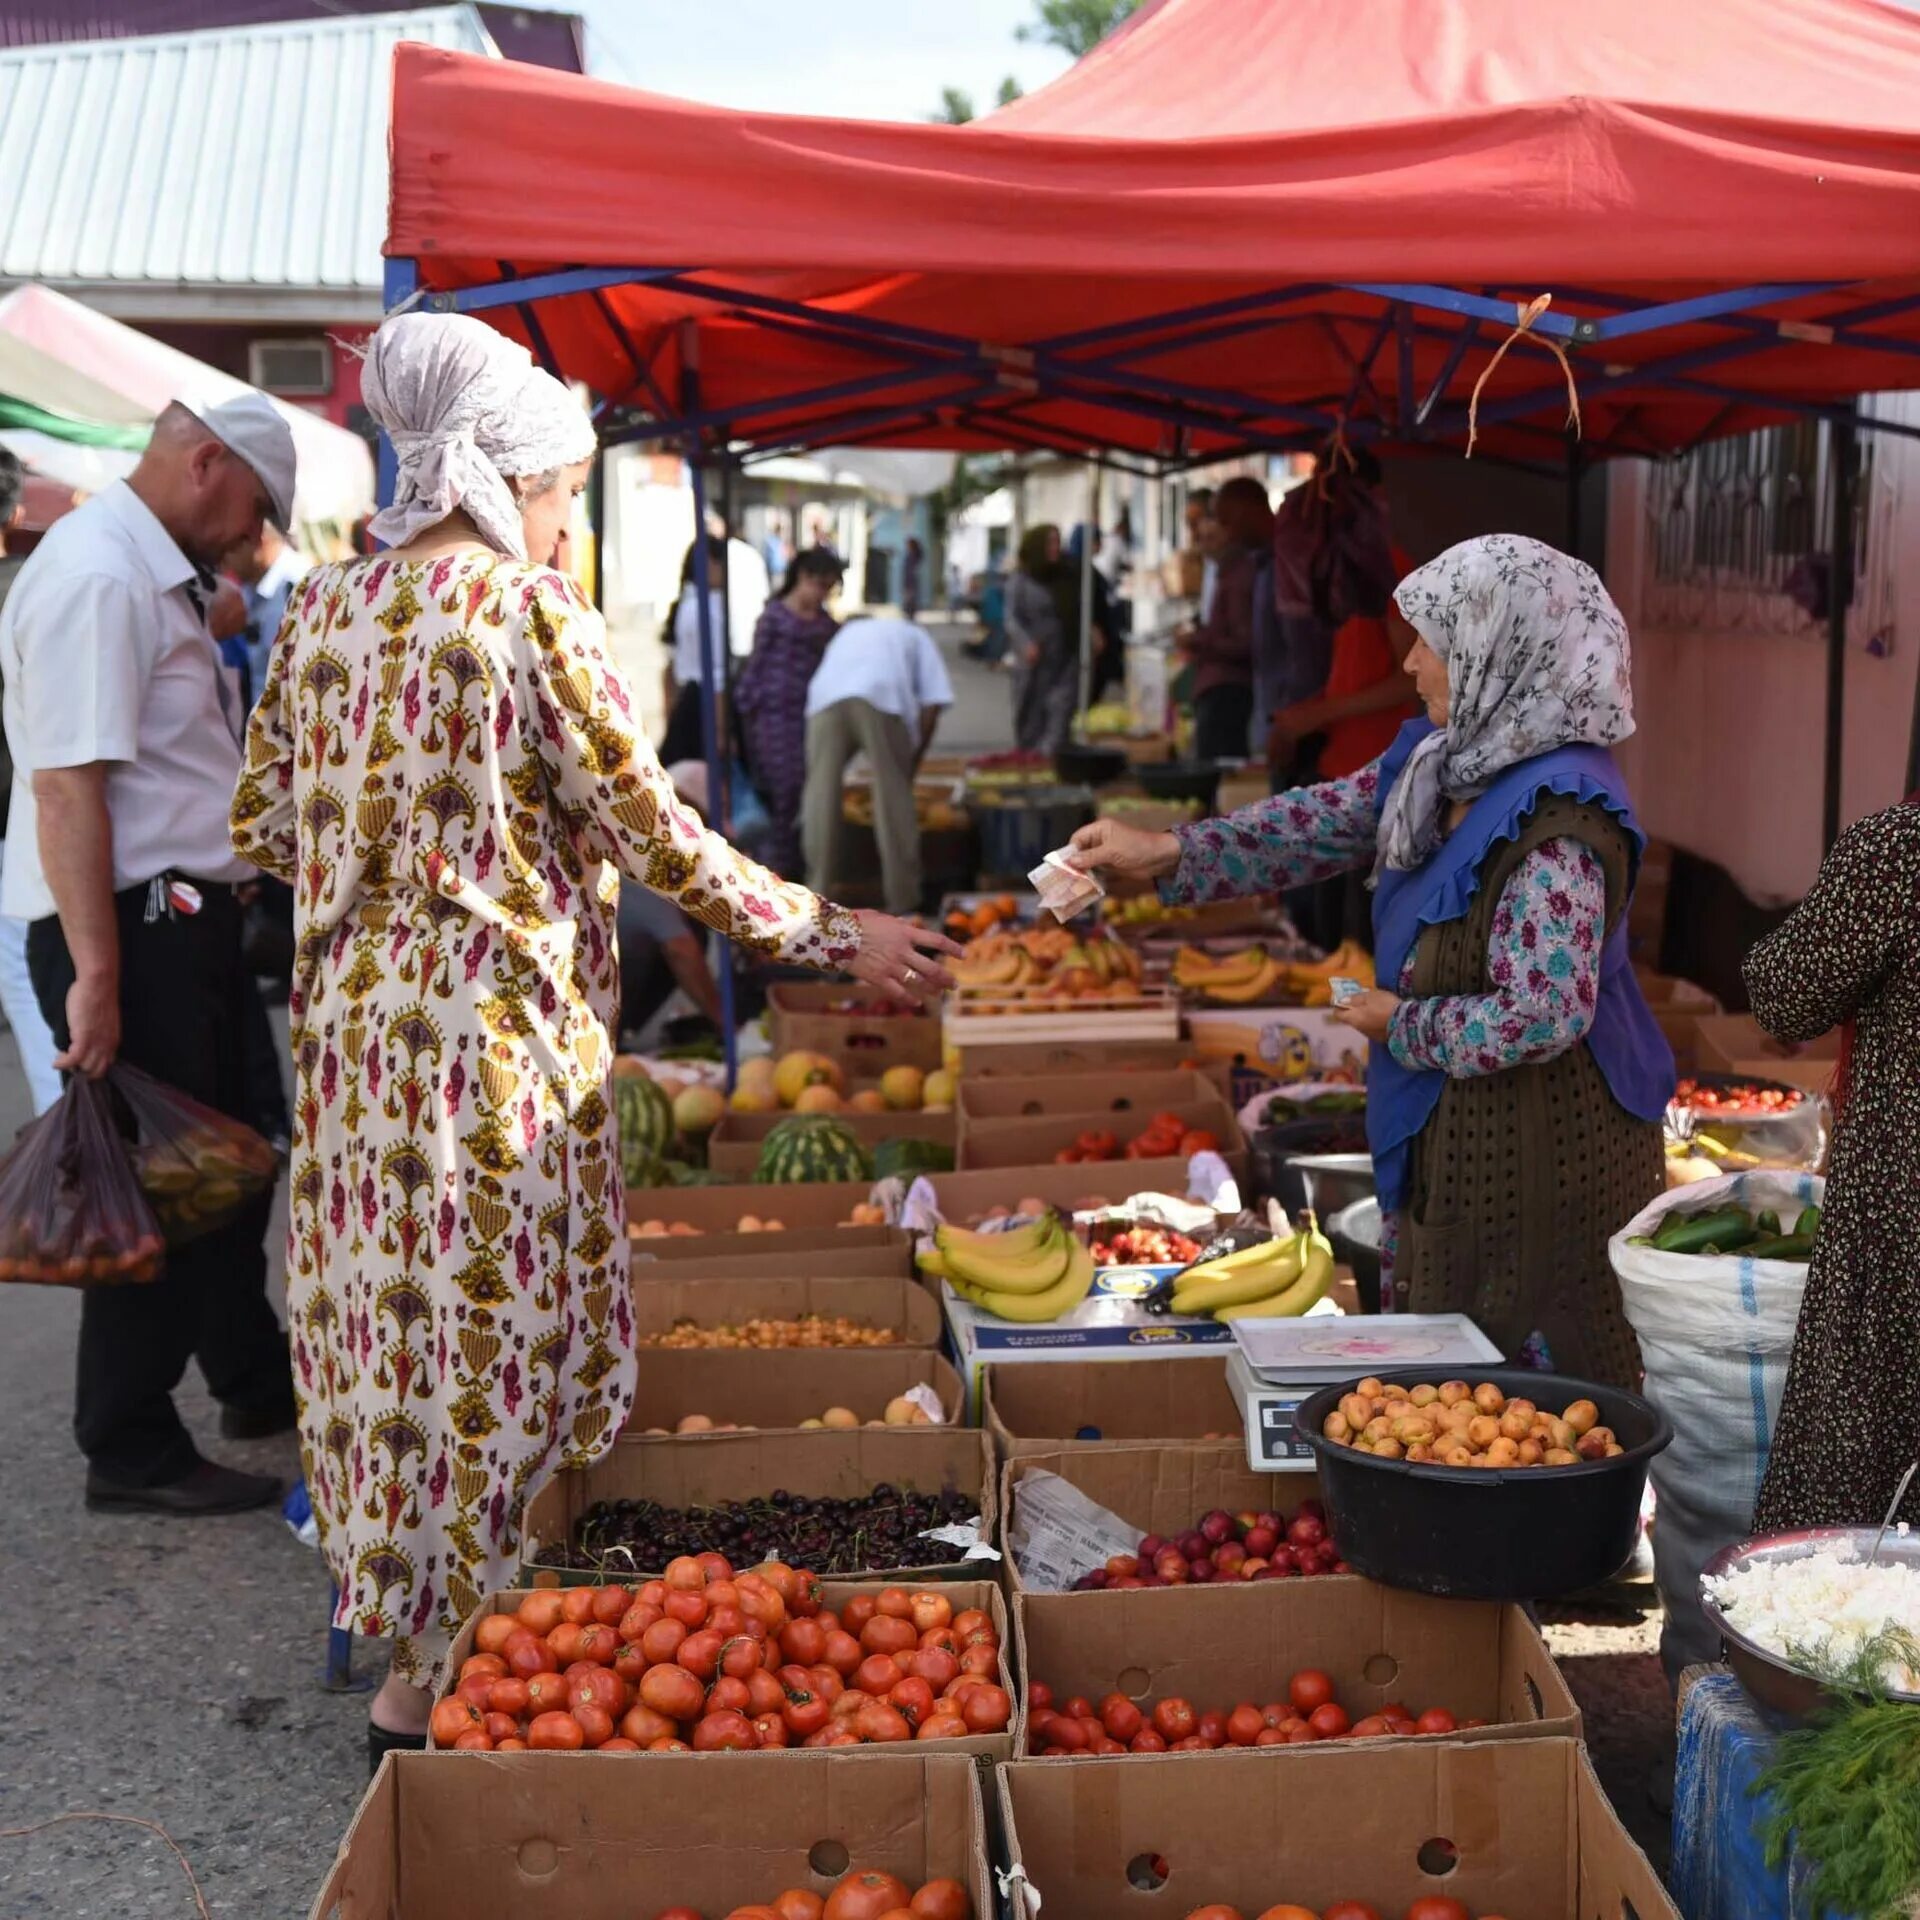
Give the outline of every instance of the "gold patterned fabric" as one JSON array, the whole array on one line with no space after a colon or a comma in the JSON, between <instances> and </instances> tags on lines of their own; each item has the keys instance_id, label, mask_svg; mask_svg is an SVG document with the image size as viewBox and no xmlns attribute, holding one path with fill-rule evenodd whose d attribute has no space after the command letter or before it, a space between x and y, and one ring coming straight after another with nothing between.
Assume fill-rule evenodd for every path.
<instances>
[{"instance_id":1,"label":"gold patterned fabric","mask_svg":"<svg viewBox=\"0 0 1920 1920\"><path fill-rule=\"evenodd\" d=\"M622 1192L609 1084L618 975L613 923L620 871L671 897L690 918L760 952L822 967L846 965L859 946L853 918L744 859L679 803L636 723L634 700L606 655L601 619L558 573L472 550L425 561L363 560L316 570L299 590L276 643L231 815L236 849L296 889L298 956L291 1004L296 1086L289 1251L289 1316L305 1475L321 1542L340 1590L336 1625L405 1642L399 1664L424 1673L487 1586L504 1584L516 1561L524 1501L547 1475L605 1451L628 1418L634 1385Z\"/></svg>"}]
</instances>

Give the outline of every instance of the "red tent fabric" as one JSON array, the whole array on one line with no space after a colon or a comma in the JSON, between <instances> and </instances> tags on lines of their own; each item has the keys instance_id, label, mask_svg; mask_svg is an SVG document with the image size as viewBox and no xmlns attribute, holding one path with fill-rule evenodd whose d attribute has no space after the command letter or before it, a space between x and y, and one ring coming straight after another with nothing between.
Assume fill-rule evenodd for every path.
<instances>
[{"instance_id":1,"label":"red tent fabric","mask_svg":"<svg viewBox=\"0 0 1920 1920\"><path fill-rule=\"evenodd\" d=\"M389 253L414 258L431 289L583 266L673 267L762 304L754 313L676 282L545 301L537 325L557 362L607 395L674 404L695 321L702 408L765 407L734 430L763 444L854 436L872 410L910 401L919 415L873 434L903 444L1109 446L1174 457L1304 430L1313 408L1384 420L1389 438L1460 439L1467 393L1505 331L1489 321L1461 353L1462 320L1429 302L1413 308L1404 336L1382 329L1380 297L1340 288L1419 282L1522 302L1551 289L1557 314L1581 314L1765 283L1849 283L1765 306L1767 322L1714 320L1609 340L1574 353L1588 444L1644 452L1776 418L1778 399L1815 403L1920 382L1920 307L1887 311L1920 296L1920 19L1871 0L1158 0L1056 83L970 127L848 122L723 110L417 46L397 51ZM1559 367L1523 341L1487 383L1483 443L1534 453L1556 440L1566 407ZM1025 353L1037 344L1198 304L1317 287L1112 367L1110 346L1051 345L1039 394ZM839 315L937 335L948 347L903 336L887 349L812 324ZM1404 353L1409 397L1448 383L1416 435L1397 396ZM1634 378L1636 367L1694 353L1687 388ZM1847 341L1824 337L1835 316L1866 310Z\"/></svg>"}]
</instances>

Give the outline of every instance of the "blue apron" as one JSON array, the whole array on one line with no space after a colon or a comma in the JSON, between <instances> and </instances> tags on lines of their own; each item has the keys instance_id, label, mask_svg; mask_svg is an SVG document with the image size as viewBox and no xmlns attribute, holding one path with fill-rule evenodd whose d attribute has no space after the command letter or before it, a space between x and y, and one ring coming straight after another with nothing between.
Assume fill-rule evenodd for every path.
<instances>
[{"instance_id":1,"label":"blue apron","mask_svg":"<svg viewBox=\"0 0 1920 1920\"><path fill-rule=\"evenodd\" d=\"M1616 815L1630 838L1634 873L1645 844L1613 756L1601 748L1573 745L1537 756L1501 772L1429 860L1413 871L1383 870L1373 901L1377 978L1384 989L1397 993L1405 964L1423 928L1464 917L1478 891L1482 862L1499 843L1516 838L1544 795L1565 795ZM1663 1116L1676 1084L1673 1056L1632 974L1624 904L1603 947L1595 1017L1585 1040L1613 1096L1628 1113L1654 1122ZM1439 1070L1406 1068L1380 1043L1370 1047L1367 1089L1367 1127L1382 1208L1403 1209L1409 1198L1413 1141L1437 1106L1445 1077ZM1432 724L1421 718L1405 725L1381 761L1381 793L1386 795Z\"/></svg>"}]
</instances>

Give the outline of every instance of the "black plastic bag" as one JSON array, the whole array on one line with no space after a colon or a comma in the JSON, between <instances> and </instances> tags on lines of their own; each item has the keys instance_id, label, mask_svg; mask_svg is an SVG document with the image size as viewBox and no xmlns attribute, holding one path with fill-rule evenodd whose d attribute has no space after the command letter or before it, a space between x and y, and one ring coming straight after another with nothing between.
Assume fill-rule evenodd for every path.
<instances>
[{"instance_id":1,"label":"black plastic bag","mask_svg":"<svg viewBox=\"0 0 1920 1920\"><path fill-rule=\"evenodd\" d=\"M0 1164L0 1281L81 1286L152 1281L161 1271L165 1244L154 1213L136 1180L127 1142L114 1111L115 1096L107 1082L73 1078L57 1104L22 1131L14 1148Z\"/></svg>"}]
</instances>

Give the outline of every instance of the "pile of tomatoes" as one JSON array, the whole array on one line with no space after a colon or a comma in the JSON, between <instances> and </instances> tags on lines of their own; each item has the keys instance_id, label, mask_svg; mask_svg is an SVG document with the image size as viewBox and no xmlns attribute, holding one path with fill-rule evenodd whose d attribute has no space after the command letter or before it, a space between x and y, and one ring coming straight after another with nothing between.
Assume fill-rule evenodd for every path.
<instances>
[{"instance_id":1,"label":"pile of tomatoes","mask_svg":"<svg viewBox=\"0 0 1920 1920\"><path fill-rule=\"evenodd\" d=\"M1144 1222L1117 1228L1095 1228L1091 1238L1091 1250L1097 1266L1185 1266L1200 1258L1200 1243L1175 1229Z\"/></svg>"},{"instance_id":2,"label":"pile of tomatoes","mask_svg":"<svg viewBox=\"0 0 1920 1920\"><path fill-rule=\"evenodd\" d=\"M1122 1159L1135 1160L1177 1157L1187 1158L1201 1151L1219 1151L1219 1139L1213 1131L1191 1127L1176 1114L1163 1112L1153 1117L1146 1129L1123 1146L1112 1129L1092 1129L1079 1133L1072 1145L1057 1152L1054 1157L1058 1164L1098 1163Z\"/></svg>"},{"instance_id":3,"label":"pile of tomatoes","mask_svg":"<svg viewBox=\"0 0 1920 1920\"><path fill-rule=\"evenodd\" d=\"M515 1611L484 1615L451 1695L435 1704L430 1722L434 1745L465 1750L725 1751L951 1739L1005 1731L1011 1717L997 1629L986 1611L955 1611L945 1594L894 1587L849 1598L837 1612L823 1607L816 1578L777 1561L738 1575L720 1554L675 1558L662 1577L635 1587L605 1586L529 1593Z\"/></svg>"},{"instance_id":4,"label":"pile of tomatoes","mask_svg":"<svg viewBox=\"0 0 1920 1920\"><path fill-rule=\"evenodd\" d=\"M1323 1505L1312 1499L1303 1502L1290 1521L1277 1511L1229 1513L1218 1508L1203 1515L1193 1528L1174 1536L1144 1536L1134 1554L1117 1555L1074 1580L1073 1591L1117 1590L1220 1581L1290 1578L1351 1571L1331 1537Z\"/></svg>"},{"instance_id":5,"label":"pile of tomatoes","mask_svg":"<svg viewBox=\"0 0 1920 1920\"><path fill-rule=\"evenodd\" d=\"M871 1869L856 1869L846 1874L824 1898L806 1889L788 1889L765 1903L732 1908L723 1920L971 1920L971 1903L964 1887L954 1878L931 1879L914 1890L895 1875ZM654 1920L706 1920L698 1909L676 1905L657 1914Z\"/></svg>"},{"instance_id":6,"label":"pile of tomatoes","mask_svg":"<svg viewBox=\"0 0 1920 1920\"><path fill-rule=\"evenodd\" d=\"M1320 1911L1286 1902L1262 1910L1253 1920L1393 1920L1392 1916L1366 1903L1353 1900L1340 1900ZM1405 1910L1404 1920L1476 1920L1470 1909L1455 1898L1440 1896L1422 1896ZM1224 1904L1211 1904L1190 1910L1185 1920L1245 1920L1240 1909ZM1479 1916L1477 1920L1501 1920L1501 1916L1491 1913Z\"/></svg>"},{"instance_id":7,"label":"pile of tomatoes","mask_svg":"<svg viewBox=\"0 0 1920 1920\"><path fill-rule=\"evenodd\" d=\"M1431 1709L1415 1717L1397 1702L1355 1721L1337 1700L1334 1680L1321 1669L1303 1669L1290 1676L1285 1700L1262 1706L1242 1701L1227 1712L1199 1712L1185 1698L1171 1697L1143 1706L1118 1691L1108 1693L1096 1706L1083 1696L1066 1697L1056 1708L1053 1689L1037 1681L1028 1687L1028 1752L1040 1758L1211 1750L1226 1747L1261 1747L1387 1736L1439 1736L1486 1725L1481 1719L1458 1719L1445 1709Z\"/></svg>"}]
</instances>

